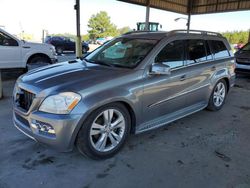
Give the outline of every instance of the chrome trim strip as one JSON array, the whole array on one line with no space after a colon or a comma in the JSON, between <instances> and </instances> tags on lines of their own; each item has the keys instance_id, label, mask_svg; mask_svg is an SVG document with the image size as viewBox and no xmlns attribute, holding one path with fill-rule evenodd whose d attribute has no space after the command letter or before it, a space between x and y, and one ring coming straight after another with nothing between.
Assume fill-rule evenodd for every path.
<instances>
[{"instance_id":1,"label":"chrome trim strip","mask_svg":"<svg viewBox=\"0 0 250 188\"><path fill-rule=\"evenodd\" d=\"M206 84L197 88L193 89L192 90L181 93L175 95L165 99L152 104L148 105L149 108L156 106L160 104L168 101L181 96L184 95L188 94L189 93L193 92L202 88L209 86L211 84Z\"/></svg>"},{"instance_id":2,"label":"chrome trim strip","mask_svg":"<svg viewBox=\"0 0 250 188\"><path fill-rule=\"evenodd\" d=\"M138 130L136 130L136 134L140 134L144 132L145 132L161 127L177 120L185 117L195 113L202 110L202 109L206 108L206 104L205 106L203 106L198 109L191 112L185 114L178 117L176 117L170 120L166 120L166 122L161 123L157 124L154 126L148 126L149 128Z\"/></svg>"}]
</instances>

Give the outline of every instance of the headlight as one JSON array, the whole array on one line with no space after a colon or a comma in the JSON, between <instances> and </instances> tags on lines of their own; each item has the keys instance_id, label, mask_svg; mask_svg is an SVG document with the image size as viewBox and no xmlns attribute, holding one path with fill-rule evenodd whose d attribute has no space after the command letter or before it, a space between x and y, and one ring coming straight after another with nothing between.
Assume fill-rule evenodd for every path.
<instances>
[{"instance_id":1,"label":"headlight","mask_svg":"<svg viewBox=\"0 0 250 188\"><path fill-rule=\"evenodd\" d=\"M69 114L71 111L78 103L81 99L81 96L78 94L71 92L64 92L56 95L53 95L46 98L42 103L39 109L39 111L40 111L57 114Z\"/></svg>"},{"instance_id":2,"label":"headlight","mask_svg":"<svg viewBox=\"0 0 250 188\"><path fill-rule=\"evenodd\" d=\"M54 55L56 54L56 52L55 47L51 45L50 48L51 53Z\"/></svg>"}]
</instances>

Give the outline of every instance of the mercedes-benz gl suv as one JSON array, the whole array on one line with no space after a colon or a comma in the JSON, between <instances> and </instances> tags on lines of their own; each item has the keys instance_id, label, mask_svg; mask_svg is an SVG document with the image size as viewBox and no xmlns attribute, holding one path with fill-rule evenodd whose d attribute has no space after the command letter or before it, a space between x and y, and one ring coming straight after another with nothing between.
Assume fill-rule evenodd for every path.
<instances>
[{"instance_id":1,"label":"mercedes-benz gl suv","mask_svg":"<svg viewBox=\"0 0 250 188\"><path fill-rule=\"evenodd\" d=\"M220 110L225 102L227 94L234 83L235 75L234 70L235 64L233 55L227 40L219 34L211 32L178 30L169 32L134 32L123 35L108 42L82 59L60 63L31 71L21 76L16 83L13 94L13 118L15 126L25 134L37 141L63 151L70 151L75 145L81 153L95 159L101 159L111 157L121 149L130 134L136 134L160 127L178 119L206 108L213 111Z\"/></svg>"}]
</instances>

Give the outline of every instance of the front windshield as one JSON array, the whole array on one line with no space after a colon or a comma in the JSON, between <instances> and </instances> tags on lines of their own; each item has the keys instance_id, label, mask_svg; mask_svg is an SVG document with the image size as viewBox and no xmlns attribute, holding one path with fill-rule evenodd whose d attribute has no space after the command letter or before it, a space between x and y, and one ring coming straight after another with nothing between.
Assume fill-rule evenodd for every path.
<instances>
[{"instance_id":1,"label":"front windshield","mask_svg":"<svg viewBox=\"0 0 250 188\"><path fill-rule=\"evenodd\" d=\"M157 42L157 40L145 39L120 38L118 38L114 40L101 47L89 55L85 58L88 61L92 63L96 63L113 66L132 68L138 65L146 56Z\"/></svg>"},{"instance_id":2,"label":"front windshield","mask_svg":"<svg viewBox=\"0 0 250 188\"><path fill-rule=\"evenodd\" d=\"M246 44L244 47L243 46L241 50L246 51L250 51L250 43Z\"/></svg>"}]
</instances>

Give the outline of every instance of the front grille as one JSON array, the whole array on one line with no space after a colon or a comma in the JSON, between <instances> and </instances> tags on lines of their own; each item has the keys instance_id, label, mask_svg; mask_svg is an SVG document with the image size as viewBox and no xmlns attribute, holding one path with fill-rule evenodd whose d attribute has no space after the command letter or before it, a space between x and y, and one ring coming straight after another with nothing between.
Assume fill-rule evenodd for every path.
<instances>
[{"instance_id":1,"label":"front grille","mask_svg":"<svg viewBox=\"0 0 250 188\"><path fill-rule=\"evenodd\" d=\"M18 106L27 111L28 111L32 103L34 98L35 98L35 94L34 94L23 89L20 89L20 93L16 94L19 96L17 96L17 100Z\"/></svg>"},{"instance_id":2,"label":"front grille","mask_svg":"<svg viewBox=\"0 0 250 188\"><path fill-rule=\"evenodd\" d=\"M246 65L250 65L250 59L244 58L245 59L241 58L239 58L235 61L239 64Z\"/></svg>"}]
</instances>

